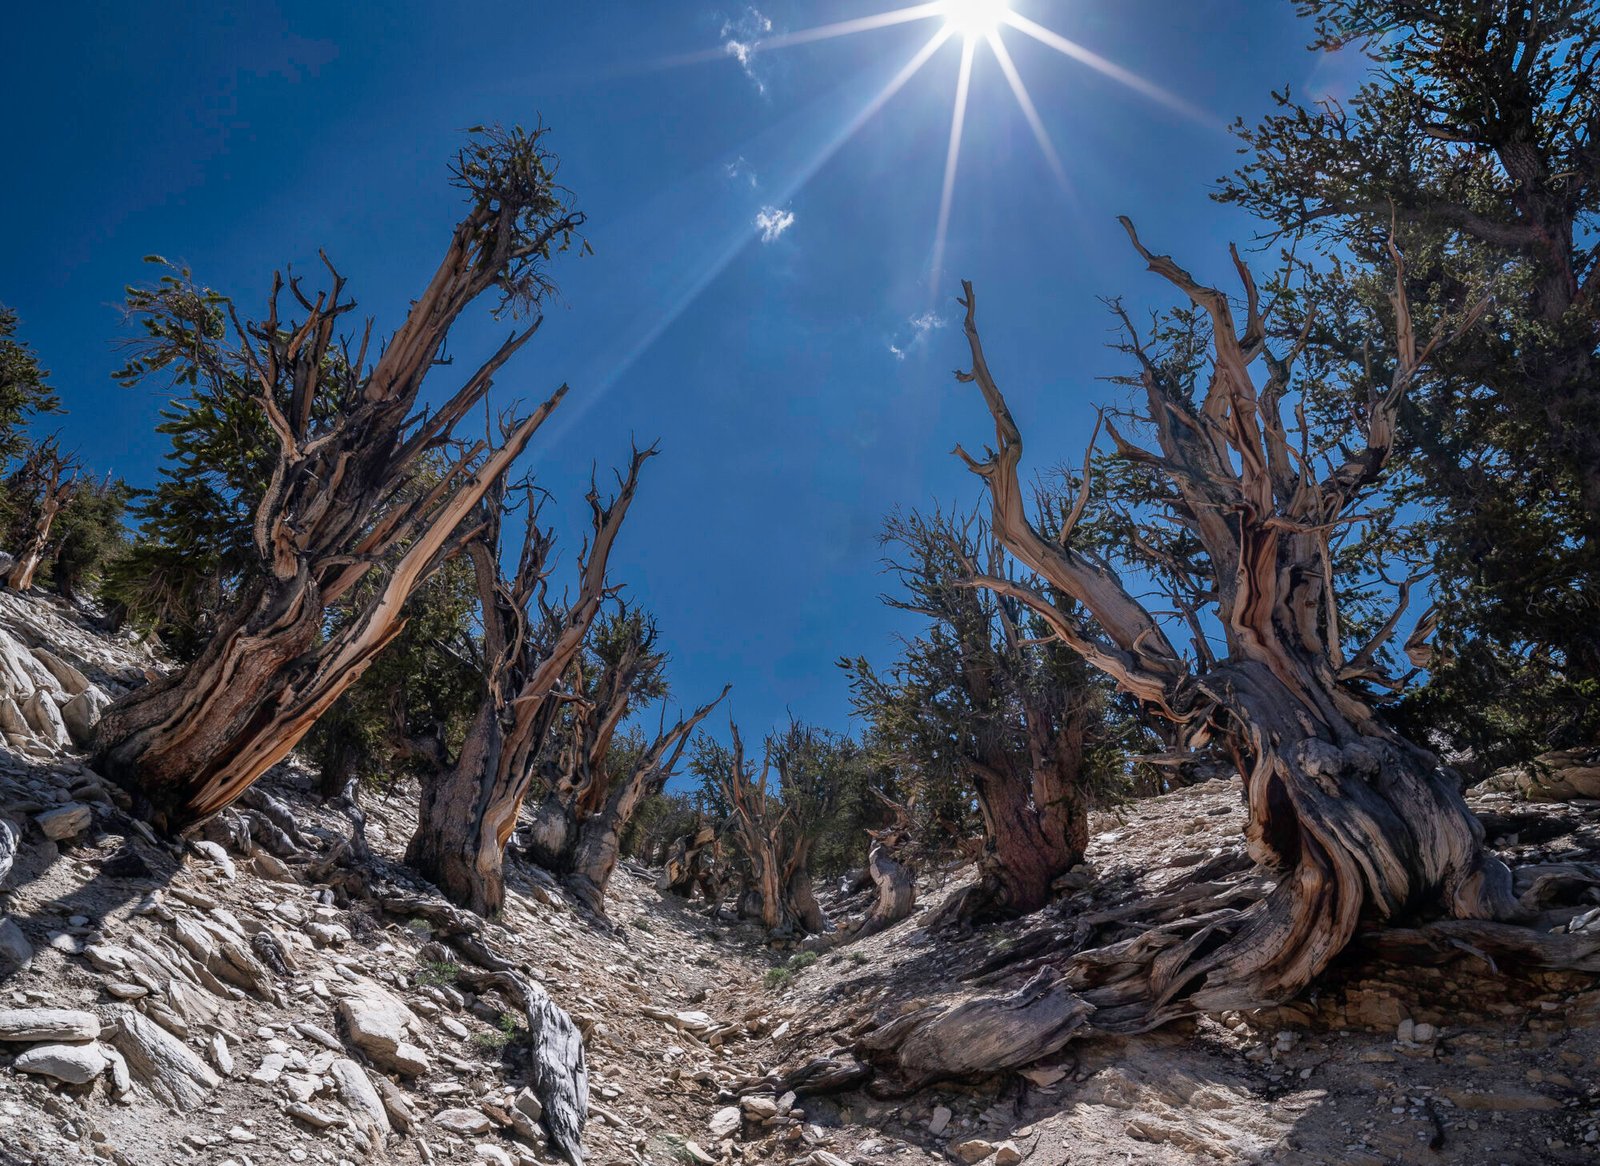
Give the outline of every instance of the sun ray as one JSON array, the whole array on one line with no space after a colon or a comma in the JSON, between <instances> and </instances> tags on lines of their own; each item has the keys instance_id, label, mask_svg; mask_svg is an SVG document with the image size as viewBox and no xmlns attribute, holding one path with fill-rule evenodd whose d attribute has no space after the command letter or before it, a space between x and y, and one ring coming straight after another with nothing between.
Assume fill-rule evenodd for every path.
<instances>
[{"instance_id":1,"label":"sun ray","mask_svg":"<svg viewBox=\"0 0 1600 1166\"><path fill-rule=\"evenodd\" d=\"M1064 166L1018 71L998 32L989 32L987 39L991 49L1048 163L1064 191L1071 196L1073 188Z\"/></svg>"},{"instance_id":2,"label":"sun ray","mask_svg":"<svg viewBox=\"0 0 1600 1166\"><path fill-rule=\"evenodd\" d=\"M632 340L622 340L613 350L619 355L590 382L592 388L580 403L556 419L554 433L559 436L577 423L667 331L756 236L746 219L717 247L709 253L708 260L689 274L666 300L666 305ZM934 33L887 83L766 197L780 204L788 203L833 156L920 71L927 62L954 34L947 26Z\"/></svg>"},{"instance_id":3,"label":"sun ray","mask_svg":"<svg viewBox=\"0 0 1600 1166\"><path fill-rule=\"evenodd\" d=\"M1144 77L1013 11L1008 11L1004 18L1006 23L1050 48L1107 76L1153 100L1191 119L1211 128L1224 128L1218 119Z\"/></svg>"},{"instance_id":4,"label":"sun ray","mask_svg":"<svg viewBox=\"0 0 1600 1166\"><path fill-rule=\"evenodd\" d=\"M946 160L929 282L936 285L942 273L945 247L961 146L976 42L970 37L964 40Z\"/></svg>"},{"instance_id":5,"label":"sun ray","mask_svg":"<svg viewBox=\"0 0 1600 1166\"><path fill-rule=\"evenodd\" d=\"M871 31L934 17L943 14L944 4L936 2L918 4L877 14L753 40L743 47L747 52L756 53ZM703 63L725 58L730 55L728 44L718 47L666 58L657 63L661 68Z\"/></svg>"}]
</instances>

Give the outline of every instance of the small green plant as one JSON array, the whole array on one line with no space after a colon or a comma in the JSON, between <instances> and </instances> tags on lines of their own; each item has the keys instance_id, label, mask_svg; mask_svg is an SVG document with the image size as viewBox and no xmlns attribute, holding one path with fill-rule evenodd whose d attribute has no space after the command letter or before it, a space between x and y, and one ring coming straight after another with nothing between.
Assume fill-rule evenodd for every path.
<instances>
[{"instance_id":1,"label":"small green plant","mask_svg":"<svg viewBox=\"0 0 1600 1166\"><path fill-rule=\"evenodd\" d=\"M647 919L639 915L630 921L632 926L637 929L647 933L652 933L652 929Z\"/></svg>"},{"instance_id":2,"label":"small green plant","mask_svg":"<svg viewBox=\"0 0 1600 1166\"><path fill-rule=\"evenodd\" d=\"M859 951L854 951L849 953L849 957L853 963L859 966L865 965L870 962L869 957L865 954Z\"/></svg>"},{"instance_id":3,"label":"small green plant","mask_svg":"<svg viewBox=\"0 0 1600 1166\"><path fill-rule=\"evenodd\" d=\"M996 953L1004 953L1009 951L1015 946L1016 940L1010 936L1002 936L993 943L993 951Z\"/></svg>"},{"instance_id":4,"label":"small green plant","mask_svg":"<svg viewBox=\"0 0 1600 1166\"><path fill-rule=\"evenodd\" d=\"M797 973L817 963L819 959L818 953L811 951L804 951L794 954L787 962L787 966L790 971Z\"/></svg>"},{"instance_id":5,"label":"small green plant","mask_svg":"<svg viewBox=\"0 0 1600 1166\"><path fill-rule=\"evenodd\" d=\"M513 1014L502 1012L499 1017L497 1030L475 1032L471 1038L474 1045L486 1051L499 1050L518 1036L521 1031Z\"/></svg>"},{"instance_id":6,"label":"small green plant","mask_svg":"<svg viewBox=\"0 0 1600 1166\"><path fill-rule=\"evenodd\" d=\"M764 984L770 990L780 990L790 985L795 979L794 973L787 968L782 966L769 968L764 977Z\"/></svg>"},{"instance_id":7,"label":"small green plant","mask_svg":"<svg viewBox=\"0 0 1600 1166\"><path fill-rule=\"evenodd\" d=\"M405 929L422 938L430 938L432 934L432 927L427 921L416 917L406 920Z\"/></svg>"},{"instance_id":8,"label":"small green plant","mask_svg":"<svg viewBox=\"0 0 1600 1166\"><path fill-rule=\"evenodd\" d=\"M647 1155L657 1155L671 1162L690 1164L694 1164L697 1160L687 1147L687 1140L680 1135L668 1133L658 1133L650 1137L646 1146Z\"/></svg>"},{"instance_id":9,"label":"small green plant","mask_svg":"<svg viewBox=\"0 0 1600 1166\"><path fill-rule=\"evenodd\" d=\"M419 986L450 986L456 982L458 965L451 960L428 961L418 973L416 978Z\"/></svg>"}]
</instances>

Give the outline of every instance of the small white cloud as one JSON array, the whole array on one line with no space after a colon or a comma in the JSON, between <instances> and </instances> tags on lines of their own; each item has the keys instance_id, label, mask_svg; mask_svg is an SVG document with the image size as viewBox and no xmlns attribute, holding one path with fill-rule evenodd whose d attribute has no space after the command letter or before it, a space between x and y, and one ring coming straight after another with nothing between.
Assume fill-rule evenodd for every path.
<instances>
[{"instance_id":1,"label":"small white cloud","mask_svg":"<svg viewBox=\"0 0 1600 1166\"><path fill-rule=\"evenodd\" d=\"M723 165L729 181L748 185L750 189L756 189L759 185L758 177L744 157L740 156L734 160Z\"/></svg>"},{"instance_id":2,"label":"small white cloud","mask_svg":"<svg viewBox=\"0 0 1600 1166\"><path fill-rule=\"evenodd\" d=\"M946 327L949 321L930 309L907 319L912 333L907 340L897 336L888 343L888 349L896 360L905 360L910 350L923 342L930 332Z\"/></svg>"},{"instance_id":3,"label":"small white cloud","mask_svg":"<svg viewBox=\"0 0 1600 1166\"><path fill-rule=\"evenodd\" d=\"M764 206L755 217L754 224L761 234L761 241L765 244L770 244L779 238L794 225L796 218L792 211L772 206Z\"/></svg>"},{"instance_id":4,"label":"small white cloud","mask_svg":"<svg viewBox=\"0 0 1600 1166\"><path fill-rule=\"evenodd\" d=\"M747 7L741 16L726 19L721 28L721 37L724 51L738 62L741 68L760 93L764 95L766 91L765 81L758 75L754 65L754 58L761 39L772 31L773 25L771 20L754 7Z\"/></svg>"}]
</instances>

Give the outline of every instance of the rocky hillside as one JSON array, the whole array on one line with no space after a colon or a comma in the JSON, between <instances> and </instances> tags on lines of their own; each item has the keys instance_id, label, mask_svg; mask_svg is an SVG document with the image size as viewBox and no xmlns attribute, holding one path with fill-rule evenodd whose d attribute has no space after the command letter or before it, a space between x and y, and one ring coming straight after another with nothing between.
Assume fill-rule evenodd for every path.
<instances>
[{"instance_id":1,"label":"rocky hillside","mask_svg":"<svg viewBox=\"0 0 1600 1166\"><path fill-rule=\"evenodd\" d=\"M1238 791L1218 781L1102 816L1083 889L1022 923L932 937L913 919L855 945L774 954L750 927L656 892L653 871L624 865L602 920L584 912L541 872L514 861L503 915L487 923L450 908L397 862L414 821L414 791L399 789L365 804L365 855L349 814L317 800L307 776L287 766L181 848L161 843L122 810L76 749L102 702L155 664L130 641L104 638L50 600L0 597L0 848L6 866L0 940L0 1163L267 1164L286 1162L550 1163L558 1160L530 1046L530 1000L546 994L577 1022L589 1061L587 1160L608 1165L730 1162L1072 1164L1227 1162L1589 1162L1600 1158L1600 997L1586 977L1490 966L1469 950L1437 966L1397 970L1373 944L1355 950L1315 994L1269 1015L1225 1014L1135 1039L1089 1041L1004 1078L908 1091L878 1079L783 1086L793 1065L844 1064L873 1023L935 1001L1025 985L1038 955L1087 914L1144 911L1202 881L1235 880L1244 895L1259 881L1241 860ZM1586 862L1600 855L1600 809L1593 804L1527 805L1512 791L1479 800L1493 843L1517 861ZM920 888L925 904L954 889L935 871ZM862 906L841 893L830 898L836 917Z\"/></svg>"}]
</instances>

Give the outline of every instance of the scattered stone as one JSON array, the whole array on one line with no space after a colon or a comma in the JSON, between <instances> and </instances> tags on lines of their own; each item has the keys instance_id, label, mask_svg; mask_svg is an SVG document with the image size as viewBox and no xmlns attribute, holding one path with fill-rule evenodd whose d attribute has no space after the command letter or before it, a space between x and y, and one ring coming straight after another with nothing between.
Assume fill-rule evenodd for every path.
<instances>
[{"instance_id":1,"label":"scattered stone","mask_svg":"<svg viewBox=\"0 0 1600 1166\"><path fill-rule=\"evenodd\" d=\"M741 1099L740 1106L745 1116L756 1121L764 1121L778 1115L778 1108L776 1100L772 1097L760 1095L751 1095Z\"/></svg>"},{"instance_id":2,"label":"scattered stone","mask_svg":"<svg viewBox=\"0 0 1600 1166\"><path fill-rule=\"evenodd\" d=\"M451 1108L440 1111L433 1116L432 1121L443 1128L464 1136L475 1136L488 1132L493 1124L488 1117L479 1110L460 1108Z\"/></svg>"},{"instance_id":3,"label":"scattered stone","mask_svg":"<svg viewBox=\"0 0 1600 1166\"><path fill-rule=\"evenodd\" d=\"M220 868L227 879L231 880L236 877L236 869L231 858L221 845L210 840L190 840L190 846L194 851Z\"/></svg>"},{"instance_id":4,"label":"scattered stone","mask_svg":"<svg viewBox=\"0 0 1600 1166\"><path fill-rule=\"evenodd\" d=\"M995 1148L992 1160L994 1166L1015 1166L1022 1161L1023 1156L1013 1141L1008 1140L998 1144Z\"/></svg>"},{"instance_id":5,"label":"scattered stone","mask_svg":"<svg viewBox=\"0 0 1600 1166\"><path fill-rule=\"evenodd\" d=\"M366 1073L359 1064L347 1058L337 1058L328 1066L327 1075L333 1080L340 1100L356 1117L358 1122L376 1130L381 1134L388 1134L392 1129L386 1108Z\"/></svg>"},{"instance_id":6,"label":"scattered stone","mask_svg":"<svg viewBox=\"0 0 1600 1166\"><path fill-rule=\"evenodd\" d=\"M740 1106L729 1106L717 1110L712 1116L708 1124L708 1129L713 1138L720 1139L732 1136L740 1130L742 1121Z\"/></svg>"},{"instance_id":7,"label":"scattered stone","mask_svg":"<svg viewBox=\"0 0 1600 1166\"><path fill-rule=\"evenodd\" d=\"M339 1009L350 1029L353 1043L381 1067L412 1076L425 1074L430 1066L427 1056L409 1037L421 1030L421 1020L397 997L372 983L364 983L340 1002Z\"/></svg>"},{"instance_id":8,"label":"scattered stone","mask_svg":"<svg viewBox=\"0 0 1600 1166\"><path fill-rule=\"evenodd\" d=\"M34 949L13 919L7 917L0 920L0 975L7 975L19 970L31 961Z\"/></svg>"},{"instance_id":9,"label":"scattered stone","mask_svg":"<svg viewBox=\"0 0 1600 1166\"><path fill-rule=\"evenodd\" d=\"M981 1139L971 1139L951 1146L951 1152L962 1162L968 1166L972 1166L994 1153L996 1149L994 1145Z\"/></svg>"},{"instance_id":10,"label":"scattered stone","mask_svg":"<svg viewBox=\"0 0 1600 1166\"><path fill-rule=\"evenodd\" d=\"M69 802L60 806L35 815L34 820L46 837L57 842L75 838L90 827L93 817L92 808L88 805L76 802Z\"/></svg>"},{"instance_id":11,"label":"scattered stone","mask_svg":"<svg viewBox=\"0 0 1600 1166\"><path fill-rule=\"evenodd\" d=\"M543 1112L543 1106L533 1089L524 1087L516 1096L513 1103L515 1110L523 1114L531 1121L536 1122L541 1119Z\"/></svg>"},{"instance_id":12,"label":"scattered stone","mask_svg":"<svg viewBox=\"0 0 1600 1166\"><path fill-rule=\"evenodd\" d=\"M286 1112L291 1116L319 1130L326 1129L336 1125L344 1124L343 1119L326 1113L305 1102L297 1101L288 1105Z\"/></svg>"},{"instance_id":13,"label":"scattered stone","mask_svg":"<svg viewBox=\"0 0 1600 1166\"><path fill-rule=\"evenodd\" d=\"M270 1053L264 1056L260 1067L249 1075L250 1080L260 1084L271 1084L279 1079L287 1065L287 1060L282 1054Z\"/></svg>"},{"instance_id":14,"label":"scattered stone","mask_svg":"<svg viewBox=\"0 0 1600 1166\"><path fill-rule=\"evenodd\" d=\"M495 1163L499 1166L516 1166L515 1160L501 1147L491 1144L480 1144L475 1147L474 1153L480 1159Z\"/></svg>"},{"instance_id":15,"label":"scattered stone","mask_svg":"<svg viewBox=\"0 0 1600 1166\"><path fill-rule=\"evenodd\" d=\"M86 1044L67 1044L57 1043L36 1045L17 1056L12 1067L17 1072L50 1077L71 1084L86 1084L103 1073L109 1062L97 1041Z\"/></svg>"},{"instance_id":16,"label":"scattered stone","mask_svg":"<svg viewBox=\"0 0 1600 1166\"><path fill-rule=\"evenodd\" d=\"M0 1041L32 1042L37 1041L68 1042L92 1041L101 1034L101 1021L92 1013L74 1010L46 1008L0 1010Z\"/></svg>"},{"instance_id":17,"label":"scattered stone","mask_svg":"<svg viewBox=\"0 0 1600 1166\"><path fill-rule=\"evenodd\" d=\"M948 1107L941 1105L935 1108L928 1126L930 1134L937 1137L943 1133L954 1115Z\"/></svg>"}]
</instances>

